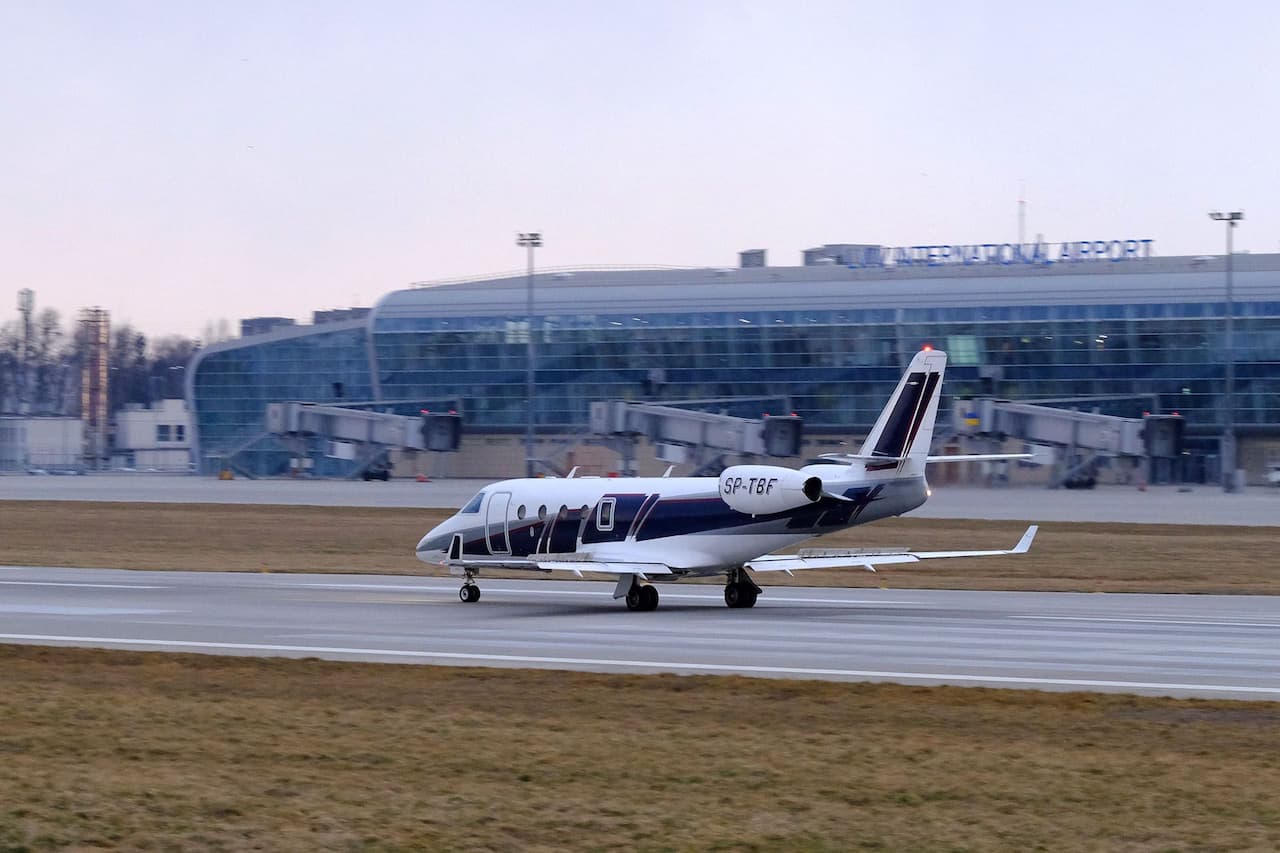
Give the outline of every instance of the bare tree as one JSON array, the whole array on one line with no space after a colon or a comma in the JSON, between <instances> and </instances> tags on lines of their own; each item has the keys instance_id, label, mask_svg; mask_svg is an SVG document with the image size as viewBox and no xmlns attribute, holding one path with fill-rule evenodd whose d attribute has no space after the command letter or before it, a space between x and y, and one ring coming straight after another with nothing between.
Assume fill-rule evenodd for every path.
<instances>
[{"instance_id":1,"label":"bare tree","mask_svg":"<svg viewBox=\"0 0 1280 853\"><path fill-rule=\"evenodd\" d=\"M32 413L75 416L79 414L81 370L87 347L82 330L77 323L68 329L57 311L47 307L34 318L32 334L24 355L23 331L19 322L13 321L0 325L0 412L16 412L25 409ZM149 343L147 337L126 323L113 329L108 359L109 373L109 410L113 412L130 403L147 404L159 399L183 397L186 365L200 344L183 336L165 336ZM25 381L21 369L26 363Z\"/></svg>"},{"instance_id":2,"label":"bare tree","mask_svg":"<svg viewBox=\"0 0 1280 853\"><path fill-rule=\"evenodd\" d=\"M59 314L55 309L45 308L37 317L34 326L34 338L28 349L30 390L29 395L33 412L47 414L66 414L64 394L65 375L74 368L68 358L68 345Z\"/></svg>"},{"instance_id":3,"label":"bare tree","mask_svg":"<svg viewBox=\"0 0 1280 853\"><path fill-rule=\"evenodd\" d=\"M19 373L21 361L21 343L22 334L19 324L14 321L0 325L0 412L16 412L20 404L19 396L21 383Z\"/></svg>"},{"instance_id":4,"label":"bare tree","mask_svg":"<svg viewBox=\"0 0 1280 853\"><path fill-rule=\"evenodd\" d=\"M145 336L127 323L112 330L108 357L108 411L115 412L128 403L145 403L150 401L150 394L146 356L147 342Z\"/></svg>"}]
</instances>

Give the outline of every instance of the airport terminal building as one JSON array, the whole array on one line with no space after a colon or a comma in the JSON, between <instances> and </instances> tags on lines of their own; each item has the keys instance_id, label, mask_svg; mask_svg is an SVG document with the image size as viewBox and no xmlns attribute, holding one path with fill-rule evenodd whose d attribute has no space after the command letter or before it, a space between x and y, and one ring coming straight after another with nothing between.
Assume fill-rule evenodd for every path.
<instances>
[{"instance_id":1,"label":"airport terminal building","mask_svg":"<svg viewBox=\"0 0 1280 853\"><path fill-rule=\"evenodd\" d=\"M928 344L950 353L942 406L968 395L1072 405L1133 417L1150 410L1184 415L1192 453L1211 459L1224 423L1226 264L1223 256L1154 257L1149 241L891 248L859 244L828 245L805 253L804 266L763 266L763 253L743 252L741 267L717 269L584 269L541 271L534 275L536 363L535 417L539 435L584 433L592 401L615 399L669 401L738 397L778 400L805 419L806 435L860 436L869 429L913 353ZM416 285L386 294L367 314L306 326L289 325L203 348L186 371L198 465L211 473L232 456L239 468L259 474L282 473L287 454L263 429L264 410L273 401L308 401L413 414L424 408L453 407L463 415L467 439L522 435L526 419L527 276ZM1233 256L1234 411L1243 465L1260 470L1280 433L1280 255L1240 254ZM507 471L474 470L479 477L518 474Z\"/></svg>"}]
</instances>

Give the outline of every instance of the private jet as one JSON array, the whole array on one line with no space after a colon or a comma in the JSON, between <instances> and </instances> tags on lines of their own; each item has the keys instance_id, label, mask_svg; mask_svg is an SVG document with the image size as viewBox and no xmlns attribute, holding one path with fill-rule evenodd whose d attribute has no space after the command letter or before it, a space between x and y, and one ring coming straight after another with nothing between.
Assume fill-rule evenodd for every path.
<instances>
[{"instance_id":1,"label":"private jet","mask_svg":"<svg viewBox=\"0 0 1280 853\"><path fill-rule=\"evenodd\" d=\"M588 478L584 477L510 479L487 486L454 515L421 538L415 552L422 561L444 566L465 579L458 595L465 604L479 601L480 590L474 579L484 570L523 570L533 572L601 573L617 577L613 598L623 598L631 611L653 611L660 601L654 582L724 575L724 601L729 608L752 608L761 592L751 573L850 567L867 569L934 559L1025 554L1038 529L1031 525L1012 549L978 551L913 551L902 549L802 549L790 555L774 552L822 535L909 512L923 505L931 493L925 477L927 463L1031 458L1027 454L929 455L947 355L929 347L915 355L858 454L830 454L797 470L779 466L747 464L729 466L717 477Z\"/></svg>"}]
</instances>

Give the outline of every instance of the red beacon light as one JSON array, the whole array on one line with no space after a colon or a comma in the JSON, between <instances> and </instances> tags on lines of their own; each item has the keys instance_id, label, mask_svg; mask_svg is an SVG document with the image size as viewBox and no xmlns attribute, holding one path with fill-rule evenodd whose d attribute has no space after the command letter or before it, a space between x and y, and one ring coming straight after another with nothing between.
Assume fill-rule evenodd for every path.
<instances>
[{"instance_id":1,"label":"red beacon light","mask_svg":"<svg viewBox=\"0 0 1280 853\"><path fill-rule=\"evenodd\" d=\"M921 351L928 352L933 351L934 349L933 345L927 343L922 346Z\"/></svg>"}]
</instances>

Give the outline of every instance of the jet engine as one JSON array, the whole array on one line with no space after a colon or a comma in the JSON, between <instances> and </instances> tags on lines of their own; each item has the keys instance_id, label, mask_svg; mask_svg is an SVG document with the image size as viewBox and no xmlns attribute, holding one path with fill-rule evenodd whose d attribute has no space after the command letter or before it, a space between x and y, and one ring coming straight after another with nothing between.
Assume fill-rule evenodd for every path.
<instances>
[{"instance_id":1,"label":"jet engine","mask_svg":"<svg viewBox=\"0 0 1280 853\"><path fill-rule=\"evenodd\" d=\"M720 498L736 511L753 515L765 514L783 511L818 501L824 492L821 478L790 469L776 466L736 465L725 469L719 478Z\"/></svg>"}]
</instances>

